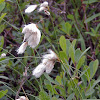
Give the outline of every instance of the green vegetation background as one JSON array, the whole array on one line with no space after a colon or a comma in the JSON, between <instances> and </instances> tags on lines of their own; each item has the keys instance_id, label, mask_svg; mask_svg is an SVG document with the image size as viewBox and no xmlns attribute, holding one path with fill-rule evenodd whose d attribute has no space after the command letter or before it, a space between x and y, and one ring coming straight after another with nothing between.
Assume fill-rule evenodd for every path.
<instances>
[{"instance_id":1,"label":"green vegetation background","mask_svg":"<svg viewBox=\"0 0 100 100\"><path fill-rule=\"evenodd\" d=\"M29 67L28 70L28 75L31 76L28 80L26 80L19 94L21 96L26 96L31 100L72 100L93 99L100 99L100 63L99 65L100 57L100 0L48 0L51 14L50 16L45 15L43 12L39 13L36 11L30 14L25 14L24 10L27 6L25 5L35 4L39 4L45 0L0 0L0 54L5 53L8 55L4 58L0 58L0 100L14 100L23 78L23 72L25 71L25 67ZM34 49L28 47L24 54L18 55L16 51L22 42L23 38L23 34L21 34L22 29L23 25L31 23L30 22L36 23L41 31L42 35L41 40L38 46ZM45 73L38 79L31 75L34 68L39 64L41 60L41 56L48 50L46 49L51 49L56 52L59 57L61 61L56 63L54 68L50 75Z\"/></svg>"}]
</instances>

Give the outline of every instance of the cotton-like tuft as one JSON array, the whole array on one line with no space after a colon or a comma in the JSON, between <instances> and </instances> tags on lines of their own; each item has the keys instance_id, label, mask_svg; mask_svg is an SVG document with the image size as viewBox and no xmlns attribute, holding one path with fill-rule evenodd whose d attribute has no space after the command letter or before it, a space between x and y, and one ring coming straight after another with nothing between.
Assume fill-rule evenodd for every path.
<instances>
[{"instance_id":1,"label":"cotton-like tuft","mask_svg":"<svg viewBox=\"0 0 100 100\"><path fill-rule=\"evenodd\" d=\"M27 6L29 7L25 9L25 13L30 13L33 12L39 5L39 9L38 12L45 11L43 12L47 15L50 15L50 12L47 10L49 9L48 2L46 1L42 3L37 5L33 5Z\"/></svg>"},{"instance_id":2,"label":"cotton-like tuft","mask_svg":"<svg viewBox=\"0 0 100 100\"><path fill-rule=\"evenodd\" d=\"M30 13L34 11L37 7L39 5L30 5L30 7L29 5L27 9L25 9L25 13Z\"/></svg>"},{"instance_id":3,"label":"cotton-like tuft","mask_svg":"<svg viewBox=\"0 0 100 100\"><path fill-rule=\"evenodd\" d=\"M33 71L32 75L33 75L37 78L38 78L44 73L46 66L42 63L40 63Z\"/></svg>"},{"instance_id":4,"label":"cotton-like tuft","mask_svg":"<svg viewBox=\"0 0 100 100\"><path fill-rule=\"evenodd\" d=\"M46 1L42 3L41 2L40 7L47 7L48 6L48 2Z\"/></svg>"},{"instance_id":5,"label":"cotton-like tuft","mask_svg":"<svg viewBox=\"0 0 100 100\"><path fill-rule=\"evenodd\" d=\"M7 54L3 53L2 52L1 57L6 57L6 55Z\"/></svg>"},{"instance_id":6,"label":"cotton-like tuft","mask_svg":"<svg viewBox=\"0 0 100 100\"><path fill-rule=\"evenodd\" d=\"M18 48L17 53L20 54L24 53L24 50L25 52L27 45L28 47L28 42L23 42L25 43L21 43L23 44Z\"/></svg>"},{"instance_id":7,"label":"cotton-like tuft","mask_svg":"<svg viewBox=\"0 0 100 100\"><path fill-rule=\"evenodd\" d=\"M39 78L44 72L45 71L47 73L49 73L53 70L55 62L57 61L55 60L59 60L58 56L50 49L48 50L48 54L43 55L43 57L42 61L33 71L33 75L37 78Z\"/></svg>"},{"instance_id":8,"label":"cotton-like tuft","mask_svg":"<svg viewBox=\"0 0 100 100\"><path fill-rule=\"evenodd\" d=\"M43 7L40 7L38 11L39 12L40 12L47 9L48 8Z\"/></svg>"},{"instance_id":9,"label":"cotton-like tuft","mask_svg":"<svg viewBox=\"0 0 100 100\"><path fill-rule=\"evenodd\" d=\"M44 10L44 13L49 16L50 14L50 12L46 10Z\"/></svg>"},{"instance_id":10,"label":"cotton-like tuft","mask_svg":"<svg viewBox=\"0 0 100 100\"><path fill-rule=\"evenodd\" d=\"M30 100L28 98L24 96L19 96L21 97L15 100Z\"/></svg>"},{"instance_id":11,"label":"cotton-like tuft","mask_svg":"<svg viewBox=\"0 0 100 100\"><path fill-rule=\"evenodd\" d=\"M24 53L24 52L26 48L22 48L25 47L29 46L28 45L33 48L34 48L39 44L41 36L41 33L39 29L38 29L36 24L32 23L31 24L25 25L25 26L22 31L23 34L24 32L24 38L23 42L27 43L27 45L22 44L17 51L19 55L20 54Z\"/></svg>"},{"instance_id":12,"label":"cotton-like tuft","mask_svg":"<svg viewBox=\"0 0 100 100\"><path fill-rule=\"evenodd\" d=\"M44 1L46 2L41 3L40 7L38 11L39 12L43 11L44 9L44 12L48 10L48 2Z\"/></svg>"},{"instance_id":13,"label":"cotton-like tuft","mask_svg":"<svg viewBox=\"0 0 100 100\"><path fill-rule=\"evenodd\" d=\"M50 49L48 50L48 54L43 55L43 58L42 63L45 64L46 68L46 73L50 73L54 67L55 61L58 60L58 56Z\"/></svg>"}]
</instances>

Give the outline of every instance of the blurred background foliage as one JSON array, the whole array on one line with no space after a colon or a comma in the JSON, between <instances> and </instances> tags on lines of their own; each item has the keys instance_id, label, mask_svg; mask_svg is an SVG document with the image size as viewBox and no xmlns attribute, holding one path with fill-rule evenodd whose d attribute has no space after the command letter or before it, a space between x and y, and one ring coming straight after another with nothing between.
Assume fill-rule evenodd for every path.
<instances>
[{"instance_id":1,"label":"blurred background foliage","mask_svg":"<svg viewBox=\"0 0 100 100\"><path fill-rule=\"evenodd\" d=\"M14 100L17 92L19 88L21 82L23 78L23 72L25 71L25 67L29 67L28 70L28 75L32 76L24 83L23 88L18 95L27 95L30 100L71 100L94 99L100 99L100 62L99 64L100 58L100 0L47 0L49 4L51 16L46 16L43 12L39 13L36 11L30 14L25 14L24 10L28 5L33 4L38 4L43 2L45 0L0 0L0 55L3 53L7 53L5 58L0 57L0 100ZM41 40L38 46L34 49L28 47L24 54L20 55L16 53L17 48L19 47L23 39L23 34L21 33L22 29L25 24L29 24L31 22L36 23L41 31L42 35ZM35 79L31 74L33 69L40 63L41 57L46 51L50 48L56 52L59 57L61 61L56 63L54 68L50 75L44 73L39 79Z\"/></svg>"}]
</instances>

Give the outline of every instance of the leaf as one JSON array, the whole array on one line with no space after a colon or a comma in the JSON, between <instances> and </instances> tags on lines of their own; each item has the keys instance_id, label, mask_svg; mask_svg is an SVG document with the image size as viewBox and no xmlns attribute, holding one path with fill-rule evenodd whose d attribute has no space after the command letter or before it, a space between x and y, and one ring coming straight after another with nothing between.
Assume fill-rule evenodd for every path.
<instances>
[{"instance_id":1,"label":"leaf","mask_svg":"<svg viewBox=\"0 0 100 100\"><path fill-rule=\"evenodd\" d=\"M57 84L59 84L51 78L47 73L44 73L44 75L47 79L48 80L52 83Z\"/></svg>"},{"instance_id":2,"label":"leaf","mask_svg":"<svg viewBox=\"0 0 100 100\"><path fill-rule=\"evenodd\" d=\"M68 17L66 18L73 20L74 20L74 16L71 14L70 14L66 16Z\"/></svg>"},{"instance_id":3,"label":"leaf","mask_svg":"<svg viewBox=\"0 0 100 100\"><path fill-rule=\"evenodd\" d=\"M53 98L50 100L59 100L55 97L51 97Z\"/></svg>"},{"instance_id":4,"label":"leaf","mask_svg":"<svg viewBox=\"0 0 100 100\"><path fill-rule=\"evenodd\" d=\"M95 60L93 64L93 76L94 76L98 68L99 62L98 60Z\"/></svg>"},{"instance_id":5,"label":"leaf","mask_svg":"<svg viewBox=\"0 0 100 100\"><path fill-rule=\"evenodd\" d=\"M92 32L85 32L85 33L90 35L91 36L95 37L97 35L92 33Z\"/></svg>"},{"instance_id":6,"label":"leaf","mask_svg":"<svg viewBox=\"0 0 100 100\"><path fill-rule=\"evenodd\" d=\"M0 50L0 52L2 48L4 43L4 37L2 36L0 36L0 48L1 46Z\"/></svg>"},{"instance_id":7,"label":"leaf","mask_svg":"<svg viewBox=\"0 0 100 100\"><path fill-rule=\"evenodd\" d=\"M81 48L79 48L75 50L75 60L77 64L82 53L80 49Z\"/></svg>"},{"instance_id":8,"label":"leaf","mask_svg":"<svg viewBox=\"0 0 100 100\"><path fill-rule=\"evenodd\" d=\"M5 2L0 1L1 2L0 5L0 14L1 12L5 7Z\"/></svg>"},{"instance_id":9,"label":"leaf","mask_svg":"<svg viewBox=\"0 0 100 100\"><path fill-rule=\"evenodd\" d=\"M90 17L86 19L84 23L87 23L91 21L95 18L100 16L100 13L93 15Z\"/></svg>"},{"instance_id":10,"label":"leaf","mask_svg":"<svg viewBox=\"0 0 100 100\"><path fill-rule=\"evenodd\" d=\"M69 49L71 45L70 41L67 39L66 38L67 50L67 58L69 54Z\"/></svg>"},{"instance_id":11,"label":"leaf","mask_svg":"<svg viewBox=\"0 0 100 100\"><path fill-rule=\"evenodd\" d=\"M84 94L87 96L91 95L96 91L93 89L90 91L88 91Z\"/></svg>"},{"instance_id":12,"label":"leaf","mask_svg":"<svg viewBox=\"0 0 100 100\"><path fill-rule=\"evenodd\" d=\"M3 32L4 28L5 30L5 25L0 25L0 33Z\"/></svg>"},{"instance_id":13,"label":"leaf","mask_svg":"<svg viewBox=\"0 0 100 100\"><path fill-rule=\"evenodd\" d=\"M5 91L3 90L0 91L0 98L4 97L8 91L7 88Z\"/></svg>"},{"instance_id":14,"label":"leaf","mask_svg":"<svg viewBox=\"0 0 100 100\"><path fill-rule=\"evenodd\" d=\"M97 33L100 27L100 22L97 26L95 32L96 30L96 34Z\"/></svg>"},{"instance_id":15,"label":"leaf","mask_svg":"<svg viewBox=\"0 0 100 100\"><path fill-rule=\"evenodd\" d=\"M62 87L58 85L55 85L55 87L57 90L58 88L60 92L60 96L61 95L64 97L66 97L65 89Z\"/></svg>"},{"instance_id":16,"label":"leaf","mask_svg":"<svg viewBox=\"0 0 100 100\"><path fill-rule=\"evenodd\" d=\"M0 18L0 23L4 17L5 17L6 13L3 13Z\"/></svg>"},{"instance_id":17,"label":"leaf","mask_svg":"<svg viewBox=\"0 0 100 100\"><path fill-rule=\"evenodd\" d=\"M91 48L89 46L81 55L79 59Z\"/></svg>"},{"instance_id":18,"label":"leaf","mask_svg":"<svg viewBox=\"0 0 100 100\"><path fill-rule=\"evenodd\" d=\"M69 95L67 99L68 100L72 100L74 97L75 93L73 93Z\"/></svg>"},{"instance_id":19,"label":"leaf","mask_svg":"<svg viewBox=\"0 0 100 100\"><path fill-rule=\"evenodd\" d=\"M20 29L15 26L12 24L11 24L4 19L1 19L4 21L9 25L13 27L14 29L19 31Z\"/></svg>"},{"instance_id":20,"label":"leaf","mask_svg":"<svg viewBox=\"0 0 100 100\"><path fill-rule=\"evenodd\" d=\"M89 63L89 67L84 66L85 69L83 70L86 70L85 73L88 81L92 79L96 72L98 68L99 63L98 60L94 60L96 61L92 61Z\"/></svg>"},{"instance_id":21,"label":"leaf","mask_svg":"<svg viewBox=\"0 0 100 100\"><path fill-rule=\"evenodd\" d=\"M69 34L70 34L71 29L71 25L67 22L65 24L66 29L66 33Z\"/></svg>"},{"instance_id":22,"label":"leaf","mask_svg":"<svg viewBox=\"0 0 100 100\"><path fill-rule=\"evenodd\" d=\"M60 50L59 55L60 58L65 64L67 59L68 61L68 58L65 52L61 51Z\"/></svg>"},{"instance_id":23,"label":"leaf","mask_svg":"<svg viewBox=\"0 0 100 100\"><path fill-rule=\"evenodd\" d=\"M100 76L98 79L94 81L93 85L91 87L88 91L91 91L96 85L100 83Z\"/></svg>"},{"instance_id":24,"label":"leaf","mask_svg":"<svg viewBox=\"0 0 100 100\"><path fill-rule=\"evenodd\" d=\"M4 76L0 76L0 78L5 79L10 79L8 77Z\"/></svg>"},{"instance_id":25,"label":"leaf","mask_svg":"<svg viewBox=\"0 0 100 100\"><path fill-rule=\"evenodd\" d=\"M62 31L69 35L71 30L71 26L72 27L70 23L66 22L67 23L63 22L62 24L62 28L60 28Z\"/></svg>"},{"instance_id":26,"label":"leaf","mask_svg":"<svg viewBox=\"0 0 100 100\"><path fill-rule=\"evenodd\" d=\"M71 45L69 49L69 54L73 62L74 64L75 62L75 54L73 46Z\"/></svg>"},{"instance_id":27,"label":"leaf","mask_svg":"<svg viewBox=\"0 0 100 100\"><path fill-rule=\"evenodd\" d=\"M0 72L3 71L7 70L6 69L5 66L2 65L2 67L0 67Z\"/></svg>"},{"instance_id":28,"label":"leaf","mask_svg":"<svg viewBox=\"0 0 100 100\"><path fill-rule=\"evenodd\" d=\"M49 91L53 94L51 95L58 94L54 87L50 84L47 84L46 87L48 90Z\"/></svg>"},{"instance_id":29,"label":"leaf","mask_svg":"<svg viewBox=\"0 0 100 100\"><path fill-rule=\"evenodd\" d=\"M79 61L78 62L78 63L76 67L77 69L81 69L79 68L84 64L85 60L85 56L81 57Z\"/></svg>"},{"instance_id":30,"label":"leaf","mask_svg":"<svg viewBox=\"0 0 100 100\"><path fill-rule=\"evenodd\" d=\"M64 36L61 36L59 41L60 45L60 46L65 53L66 53L66 40Z\"/></svg>"},{"instance_id":31,"label":"leaf","mask_svg":"<svg viewBox=\"0 0 100 100\"><path fill-rule=\"evenodd\" d=\"M84 4L89 4L94 3L99 1L97 0L89 0L87 1L83 1Z\"/></svg>"},{"instance_id":32,"label":"leaf","mask_svg":"<svg viewBox=\"0 0 100 100\"><path fill-rule=\"evenodd\" d=\"M96 33L94 29L92 28L90 28L93 34L95 34Z\"/></svg>"},{"instance_id":33,"label":"leaf","mask_svg":"<svg viewBox=\"0 0 100 100\"><path fill-rule=\"evenodd\" d=\"M42 91L40 92L39 93L39 99L42 100L50 100L50 98L47 94L46 92Z\"/></svg>"},{"instance_id":34,"label":"leaf","mask_svg":"<svg viewBox=\"0 0 100 100\"><path fill-rule=\"evenodd\" d=\"M4 2L6 0L0 0L0 3Z\"/></svg>"},{"instance_id":35,"label":"leaf","mask_svg":"<svg viewBox=\"0 0 100 100\"><path fill-rule=\"evenodd\" d=\"M74 24L74 25L77 31L80 38L79 39L80 43L81 41L81 47L83 51L86 49L85 42L83 36L82 36L80 31L75 23Z\"/></svg>"},{"instance_id":36,"label":"leaf","mask_svg":"<svg viewBox=\"0 0 100 100\"><path fill-rule=\"evenodd\" d=\"M84 66L84 70L80 76L85 75L84 79L85 77L86 77L89 82L90 78L90 67L88 66ZM86 80L87 79L85 79L85 80Z\"/></svg>"},{"instance_id":37,"label":"leaf","mask_svg":"<svg viewBox=\"0 0 100 100\"><path fill-rule=\"evenodd\" d=\"M57 75L56 80L60 85L62 84L62 80L60 76L58 76Z\"/></svg>"},{"instance_id":38,"label":"leaf","mask_svg":"<svg viewBox=\"0 0 100 100\"><path fill-rule=\"evenodd\" d=\"M75 38L72 42L73 47L75 47L76 41L76 40Z\"/></svg>"}]
</instances>

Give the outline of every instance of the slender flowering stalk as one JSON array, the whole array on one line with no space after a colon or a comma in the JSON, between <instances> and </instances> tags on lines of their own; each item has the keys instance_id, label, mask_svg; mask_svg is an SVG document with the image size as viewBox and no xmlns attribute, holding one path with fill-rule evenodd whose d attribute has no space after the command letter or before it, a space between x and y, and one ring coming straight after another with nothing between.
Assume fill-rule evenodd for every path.
<instances>
[{"instance_id":1,"label":"slender flowering stalk","mask_svg":"<svg viewBox=\"0 0 100 100\"><path fill-rule=\"evenodd\" d=\"M58 60L59 62L59 59L57 55L50 49L48 50L48 54L43 55L42 63L39 64L33 71L33 75L37 78L39 78L44 72L45 71L47 72L45 73L50 73L54 67L55 62Z\"/></svg>"},{"instance_id":2,"label":"slender flowering stalk","mask_svg":"<svg viewBox=\"0 0 100 100\"><path fill-rule=\"evenodd\" d=\"M22 31L23 34L24 32L24 39L22 44L17 51L18 55L19 54L25 53L23 52L25 51L27 46L29 45L30 47L34 48L39 44L41 36L41 33L39 29L38 29L36 24L32 23L31 24L25 25L25 26Z\"/></svg>"},{"instance_id":3,"label":"slender flowering stalk","mask_svg":"<svg viewBox=\"0 0 100 100\"><path fill-rule=\"evenodd\" d=\"M50 12L47 10L49 9L48 2L46 1L42 3L37 5L33 5L27 6L29 7L25 9L25 13L30 13L34 11L38 6L40 7L38 11L38 12L45 11L43 12L47 15L50 15Z\"/></svg>"}]
</instances>

